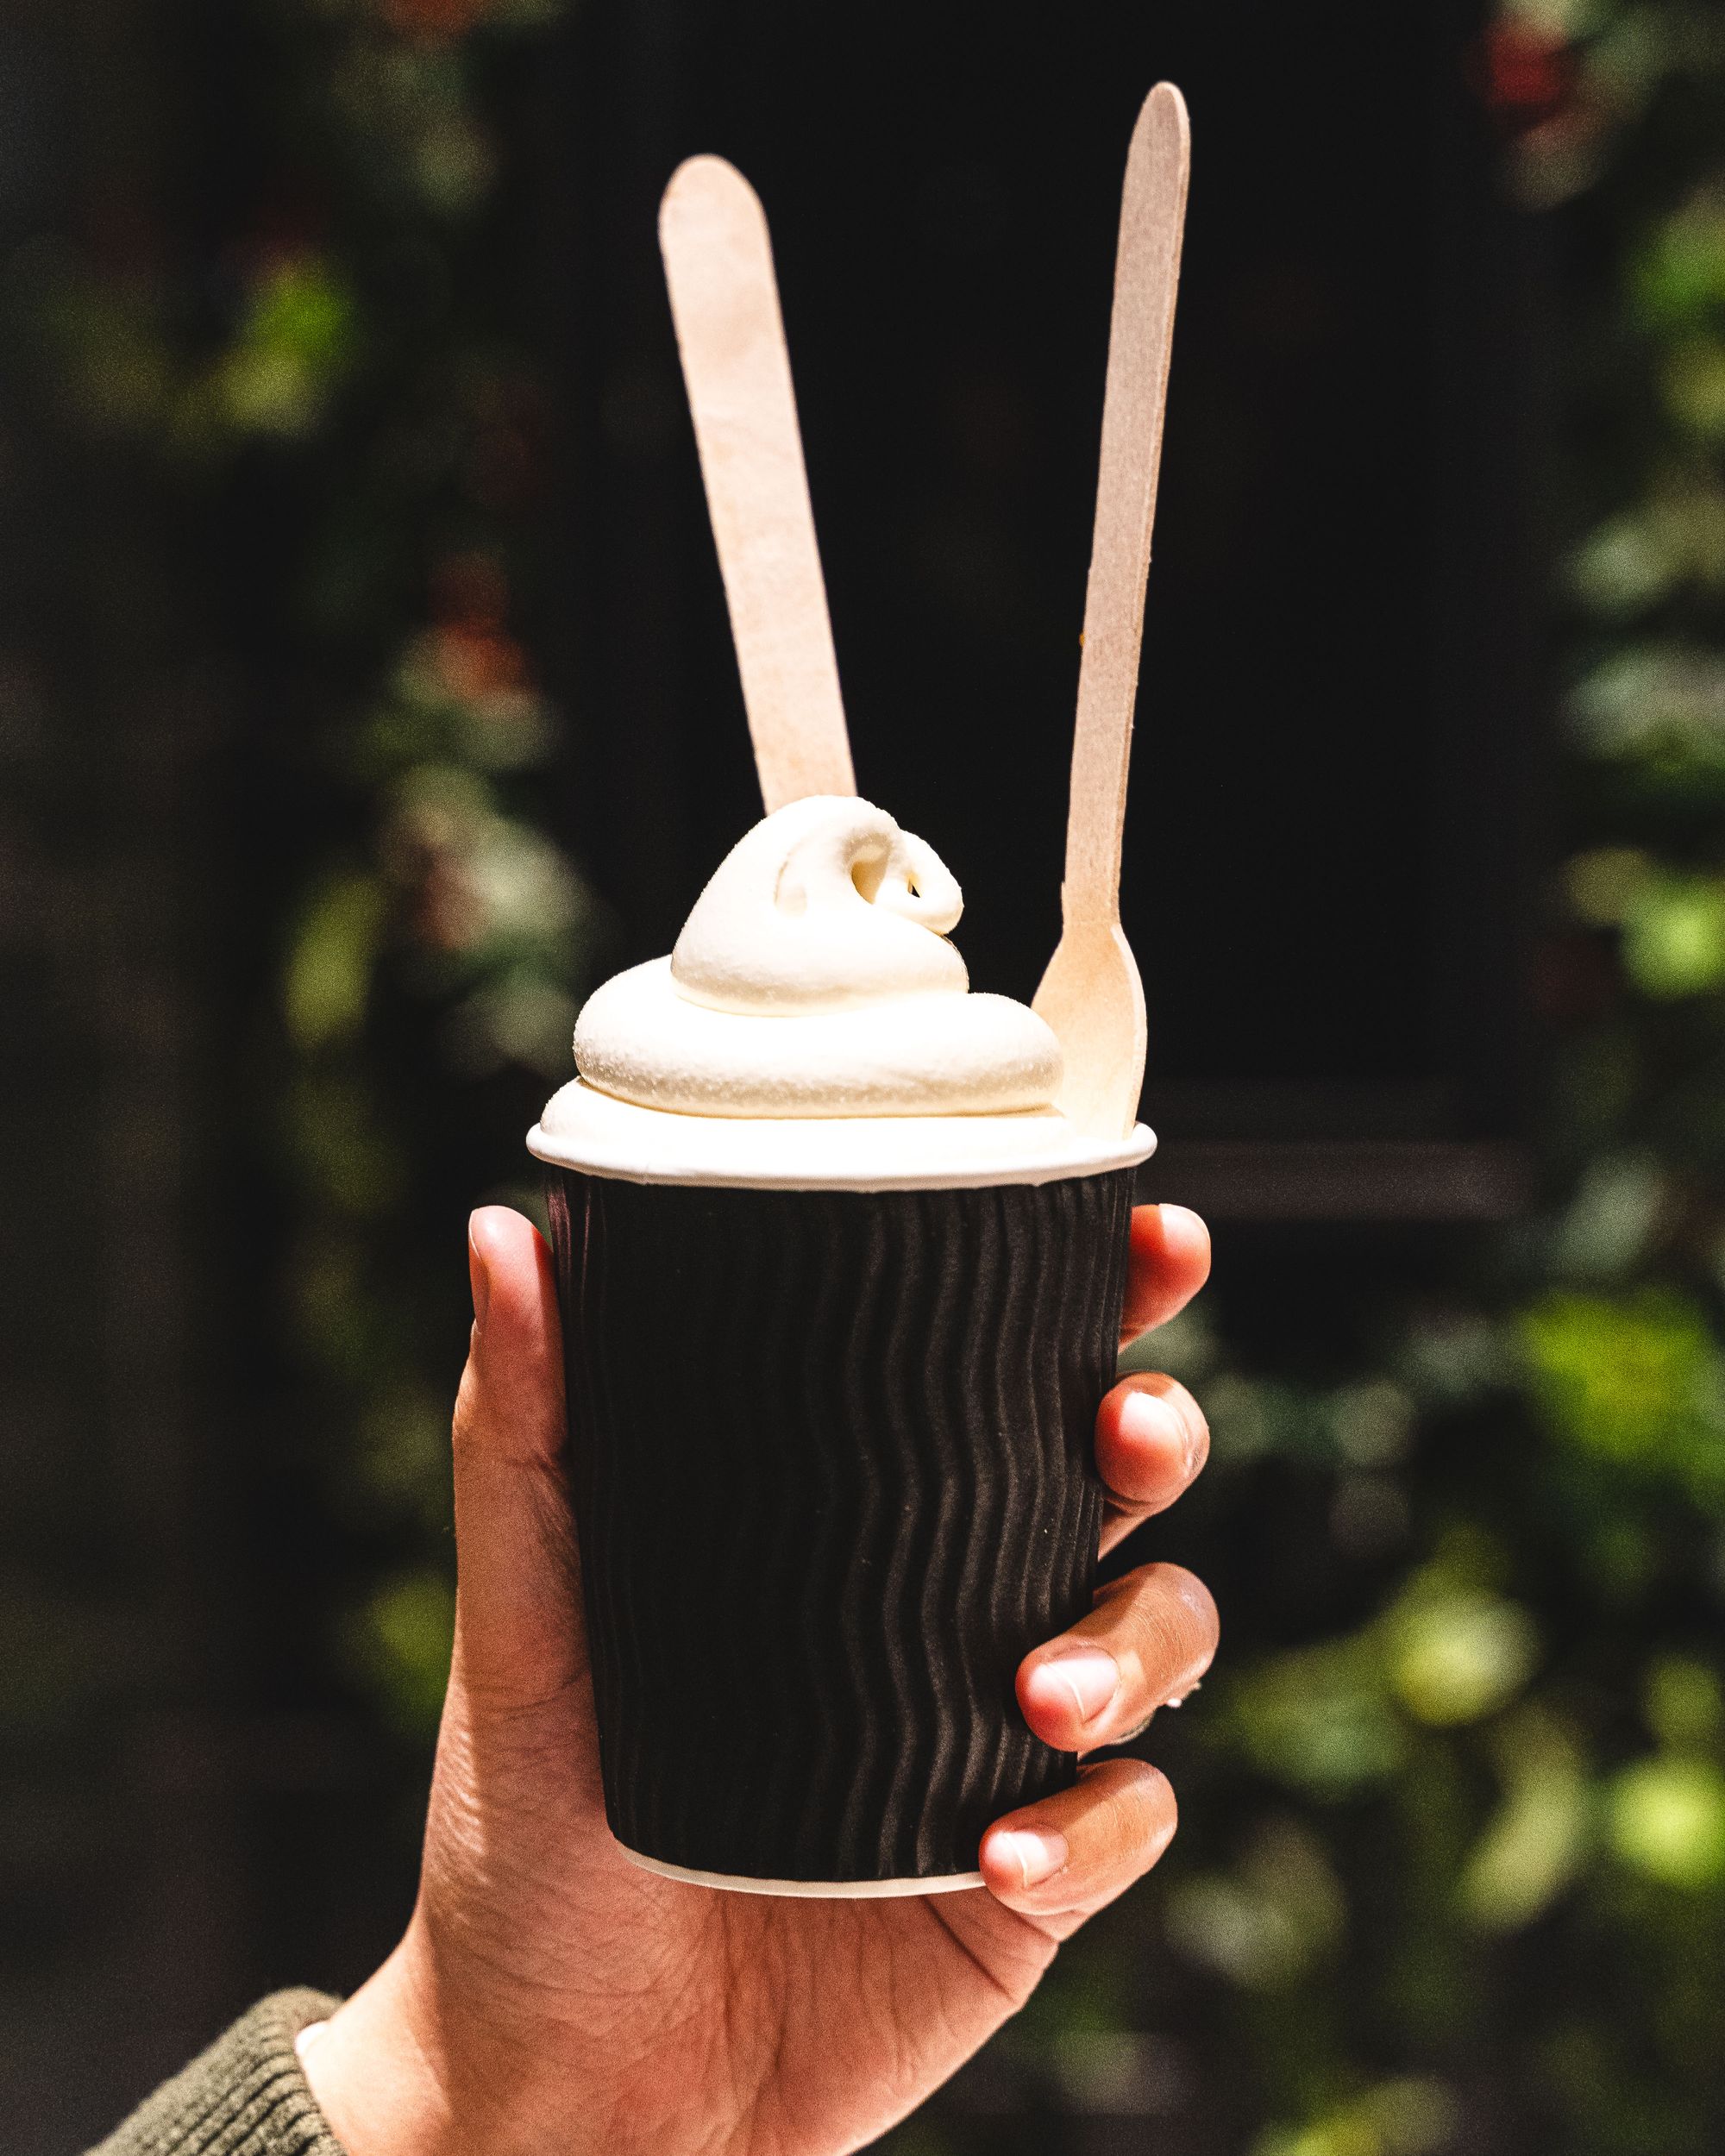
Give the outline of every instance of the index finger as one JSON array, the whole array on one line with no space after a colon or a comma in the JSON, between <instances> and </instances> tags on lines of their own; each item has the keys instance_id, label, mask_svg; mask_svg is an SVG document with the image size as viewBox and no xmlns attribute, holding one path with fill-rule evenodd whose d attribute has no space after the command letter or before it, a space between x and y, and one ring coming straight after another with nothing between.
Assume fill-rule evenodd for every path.
<instances>
[{"instance_id":1,"label":"index finger","mask_svg":"<svg viewBox=\"0 0 1725 2156\"><path fill-rule=\"evenodd\" d=\"M1148 1329L1166 1321L1185 1306L1203 1285L1210 1271L1211 1249L1208 1230L1198 1214L1175 1204L1140 1206L1132 1212L1129 1266L1121 1329L1122 1345Z\"/></svg>"}]
</instances>

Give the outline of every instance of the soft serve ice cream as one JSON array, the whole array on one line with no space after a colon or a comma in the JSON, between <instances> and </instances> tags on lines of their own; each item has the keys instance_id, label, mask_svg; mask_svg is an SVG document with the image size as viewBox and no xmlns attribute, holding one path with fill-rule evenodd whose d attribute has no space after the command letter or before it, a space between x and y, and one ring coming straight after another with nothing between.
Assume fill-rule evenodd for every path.
<instances>
[{"instance_id":1,"label":"soft serve ice cream","mask_svg":"<svg viewBox=\"0 0 1725 2156\"><path fill-rule=\"evenodd\" d=\"M1125 1164L1145 1156L1152 1141L1142 1128L1111 1149L1079 1138L1057 1111L1062 1053L1051 1030L1027 1006L998 995L970 993L964 963L947 937L963 911L960 888L932 849L856 797L810 797L766 817L732 849L697 900L672 955L620 974L588 1000L574 1032L577 1079L555 1097L529 1142L542 1159L635 1180L854 1188L1039 1180Z\"/></svg>"},{"instance_id":2,"label":"soft serve ice cream","mask_svg":"<svg viewBox=\"0 0 1725 2156\"><path fill-rule=\"evenodd\" d=\"M998 995L970 994L965 965L947 937L963 910L958 885L931 848L861 799L819 797L797 801L763 820L732 850L698 899L672 955L618 976L589 1000L574 1035L576 1066L586 1084L646 1108L689 1114L750 1118L949 1115L1030 1111L1051 1106L1059 1086L1061 1054L1051 1031L1027 1008Z\"/></svg>"}]
</instances>

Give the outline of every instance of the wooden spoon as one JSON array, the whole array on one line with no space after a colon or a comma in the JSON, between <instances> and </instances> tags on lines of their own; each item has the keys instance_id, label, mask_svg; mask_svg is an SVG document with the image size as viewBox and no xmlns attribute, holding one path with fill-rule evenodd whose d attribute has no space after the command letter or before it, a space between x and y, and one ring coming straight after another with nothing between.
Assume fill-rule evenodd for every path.
<instances>
[{"instance_id":1,"label":"wooden spoon","mask_svg":"<svg viewBox=\"0 0 1725 2156\"><path fill-rule=\"evenodd\" d=\"M1065 1062L1059 1108L1085 1134L1104 1140L1128 1134L1136 1120L1146 1053L1146 1012L1139 974L1120 923L1119 893L1128 768L1189 166L1189 127L1183 97L1171 85L1159 84L1147 97L1132 135L1124 188L1105 394L1097 504L1087 593L1062 897L1063 934L1032 1004L1058 1037Z\"/></svg>"},{"instance_id":2,"label":"wooden spoon","mask_svg":"<svg viewBox=\"0 0 1725 2156\"><path fill-rule=\"evenodd\" d=\"M674 172L661 203L661 246L763 799L768 812L811 794L853 794L856 791L814 528L767 222L759 199L743 176L721 158L696 156Z\"/></svg>"}]
</instances>

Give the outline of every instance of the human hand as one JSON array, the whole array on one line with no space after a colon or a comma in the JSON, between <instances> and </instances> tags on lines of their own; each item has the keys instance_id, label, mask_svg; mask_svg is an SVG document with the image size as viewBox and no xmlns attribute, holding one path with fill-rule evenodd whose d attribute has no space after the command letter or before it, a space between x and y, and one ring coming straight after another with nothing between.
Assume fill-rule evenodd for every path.
<instances>
[{"instance_id":1,"label":"human hand","mask_svg":"<svg viewBox=\"0 0 1725 2156\"><path fill-rule=\"evenodd\" d=\"M1156 1862L1175 1832L1174 1796L1153 1766L1123 1758L1082 1765L1076 1786L995 1821L981 1845L986 1891L884 1900L781 1899L709 1890L654 1876L628 1862L605 1827L574 1533L564 1473L562 1369L555 1277L546 1245L519 1215L487 1207L470 1225L475 1320L454 1428L458 1588L455 1650L438 1744L417 1903L401 1945L304 2051L313 2092L349 2156L835 2156L871 2141L938 2086L1026 2000L1064 1939ZM1080 1623L1026 1657L1016 1687L1029 1726L1049 1745L1080 1754L1122 1741L1196 1683L1215 1651L1218 1620L1204 1587L1178 1567L1149 1564L1104 1589ZM1178 1496L1204 1464L1208 1433L1195 1402L1173 1380L1144 1374L1114 1387L1097 1416L1097 1464L1110 1493L1103 1551ZM1152 1206L1133 1213L1125 1338L1170 1317L1197 1291L1209 1269L1208 1232L1189 1212Z\"/></svg>"}]
</instances>

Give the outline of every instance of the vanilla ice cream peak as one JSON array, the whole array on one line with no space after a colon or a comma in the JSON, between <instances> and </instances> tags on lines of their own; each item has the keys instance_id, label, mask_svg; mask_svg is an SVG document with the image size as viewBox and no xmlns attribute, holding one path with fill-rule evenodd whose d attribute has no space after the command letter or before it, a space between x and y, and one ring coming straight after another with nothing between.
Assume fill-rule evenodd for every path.
<instances>
[{"instance_id":1,"label":"vanilla ice cream peak","mask_svg":"<svg viewBox=\"0 0 1725 2156\"><path fill-rule=\"evenodd\" d=\"M763 819L734 847L699 898L671 956L626 971L597 991L582 1011L574 1037L576 1067L586 1086L639 1106L708 1118L841 1118L997 1114L1049 1109L1060 1086L1061 1053L1051 1031L1025 1006L996 995L971 993L963 962L947 937L963 911L958 885L932 849L881 811L854 797L817 797L796 801Z\"/></svg>"},{"instance_id":2,"label":"vanilla ice cream peak","mask_svg":"<svg viewBox=\"0 0 1725 2156\"><path fill-rule=\"evenodd\" d=\"M965 993L969 981L963 962L946 937L963 913L960 887L930 846L901 830L888 814L857 799L818 797L793 803L760 823L733 849L699 898L671 956L671 975L679 994L716 1009L771 1015L833 1008L925 991Z\"/></svg>"}]
</instances>

